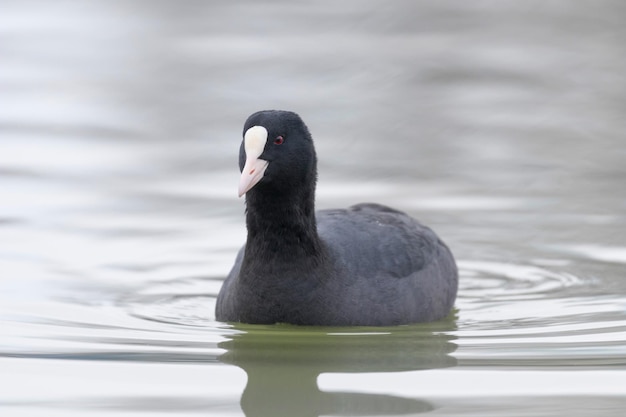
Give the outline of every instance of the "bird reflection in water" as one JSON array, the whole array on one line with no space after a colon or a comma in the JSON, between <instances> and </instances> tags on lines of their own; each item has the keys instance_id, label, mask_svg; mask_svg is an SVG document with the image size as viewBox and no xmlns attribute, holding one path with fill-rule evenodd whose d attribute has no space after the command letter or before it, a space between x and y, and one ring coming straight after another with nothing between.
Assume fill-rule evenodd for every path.
<instances>
[{"instance_id":1,"label":"bird reflection in water","mask_svg":"<svg viewBox=\"0 0 626 417\"><path fill-rule=\"evenodd\" d=\"M219 357L220 361L240 367L247 373L248 381L241 398L241 407L247 417L257 417L341 415L404 415L430 411L434 409L434 405L422 400L391 395L342 392L322 392L317 385L318 376L323 373L361 373L414 371L453 367L457 364L457 359L450 354L456 350L455 337L448 333L455 329L455 322L449 319L441 322L407 326L380 328L349 328L303 327L285 325L269 326L239 325L235 328L243 333L230 335L228 340L218 345L228 351ZM419 387L415 387L415 394L419 397Z\"/></svg>"}]
</instances>

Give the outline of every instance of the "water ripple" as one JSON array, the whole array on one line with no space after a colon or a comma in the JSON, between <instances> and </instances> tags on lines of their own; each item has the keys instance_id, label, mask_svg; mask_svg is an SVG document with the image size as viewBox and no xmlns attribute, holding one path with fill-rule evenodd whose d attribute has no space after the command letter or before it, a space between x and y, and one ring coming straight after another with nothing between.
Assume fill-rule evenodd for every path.
<instances>
[{"instance_id":1,"label":"water ripple","mask_svg":"<svg viewBox=\"0 0 626 417\"><path fill-rule=\"evenodd\" d=\"M596 283L592 280L579 277L568 272L553 270L537 265L523 265L482 261L461 261L460 265L462 278L460 294L457 304L460 310L457 335L459 348L455 355L461 365L470 366L560 366L574 363L589 367L626 366L626 316L626 301L622 296L613 294L595 294L589 291ZM542 263L557 266L567 266L565 262L556 261Z\"/></svg>"},{"instance_id":2,"label":"water ripple","mask_svg":"<svg viewBox=\"0 0 626 417\"><path fill-rule=\"evenodd\" d=\"M492 300L497 299L501 301L522 300L545 298L547 294L561 291L565 288L583 284L583 280L568 272L555 272L539 266L531 265L523 265L499 262L477 261L459 261L459 267L462 272L461 287L461 293L463 297L476 300Z\"/></svg>"}]
</instances>

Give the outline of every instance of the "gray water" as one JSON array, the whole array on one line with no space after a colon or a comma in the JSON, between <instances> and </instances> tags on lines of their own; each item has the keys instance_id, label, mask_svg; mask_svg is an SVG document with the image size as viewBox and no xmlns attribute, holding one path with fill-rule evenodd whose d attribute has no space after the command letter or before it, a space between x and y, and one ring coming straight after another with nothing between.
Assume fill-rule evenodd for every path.
<instances>
[{"instance_id":1,"label":"gray water","mask_svg":"<svg viewBox=\"0 0 626 417\"><path fill-rule=\"evenodd\" d=\"M137 415L286 416L452 415L479 416L622 416L626 410L626 8L621 1L433 2L395 1L292 2L110 1L3 1L0 22L0 411L3 416L133 416ZM237 198L237 155L243 121L251 113L268 107L298 111L312 130L320 160L318 209L375 200L402 209L434 228L450 246L458 259L462 281L454 315L443 322L388 328L314 328L237 325L215 322L214 299L245 237L243 200Z\"/></svg>"}]
</instances>

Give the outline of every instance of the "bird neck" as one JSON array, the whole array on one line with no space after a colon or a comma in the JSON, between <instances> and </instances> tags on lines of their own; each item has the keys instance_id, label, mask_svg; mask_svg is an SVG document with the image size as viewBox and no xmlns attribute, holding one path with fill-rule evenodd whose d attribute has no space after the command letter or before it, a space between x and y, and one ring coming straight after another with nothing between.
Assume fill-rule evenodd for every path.
<instances>
[{"instance_id":1,"label":"bird neck","mask_svg":"<svg viewBox=\"0 0 626 417\"><path fill-rule=\"evenodd\" d=\"M286 194L282 194L275 192L270 193L260 188L252 189L246 195L246 221L248 234L245 252L268 259L285 259L319 257L322 253L322 246L317 231L314 203L314 187L305 188Z\"/></svg>"}]
</instances>

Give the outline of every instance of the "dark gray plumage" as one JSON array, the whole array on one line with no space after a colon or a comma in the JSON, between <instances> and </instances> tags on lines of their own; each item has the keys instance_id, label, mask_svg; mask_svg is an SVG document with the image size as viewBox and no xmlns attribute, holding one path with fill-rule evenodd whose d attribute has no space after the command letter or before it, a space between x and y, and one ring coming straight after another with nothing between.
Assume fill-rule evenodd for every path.
<instances>
[{"instance_id":1,"label":"dark gray plumage","mask_svg":"<svg viewBox=\"0 0 626 417\"><path fill-rule=\"evenodd\" d=\"M261 111L250 116L244 126L244 139L240 151L240 168L243 174L239 194L246 193L248 235L246 245L241 249L217 299L216 318L221 321L252 323L287 323L305 325L343 325L384 326L437 320L448 315L456 297L458 281L457 268L451 252L433 231L402 212L376 204L360 204L347 209L315 211L314 206L317 161L312 139L308 129L296 113L281 111Z\"/></svg>"}]
</instances>

